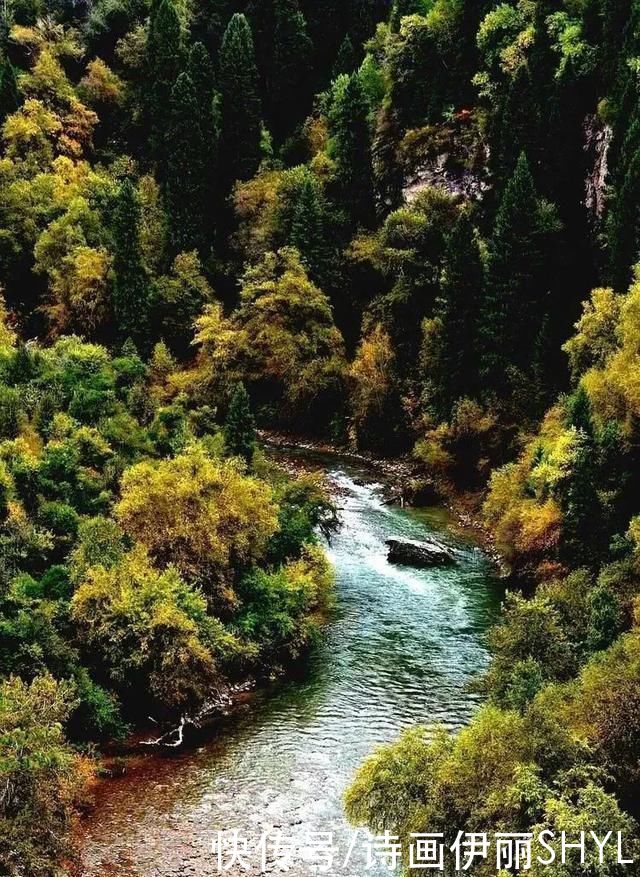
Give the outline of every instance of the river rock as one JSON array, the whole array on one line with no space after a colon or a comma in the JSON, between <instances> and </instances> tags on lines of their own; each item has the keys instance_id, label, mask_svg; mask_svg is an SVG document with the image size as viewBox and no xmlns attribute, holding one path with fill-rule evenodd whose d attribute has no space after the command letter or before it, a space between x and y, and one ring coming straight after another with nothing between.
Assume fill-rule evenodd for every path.
<instances>
[{"instance_id":1,"label":"river rock","mask_svg":"<svg viewBox=\"0 0 640 877\"><path fill-rule=\"evenodd\" d=\"M445 547L433 542L424 542L413 540L406 540L388 539L386 543L388 550L388 561L392 563L424 568L428 567L447 566L452 565L456 562L453 554Z\"/></svg>"}]
</instances>

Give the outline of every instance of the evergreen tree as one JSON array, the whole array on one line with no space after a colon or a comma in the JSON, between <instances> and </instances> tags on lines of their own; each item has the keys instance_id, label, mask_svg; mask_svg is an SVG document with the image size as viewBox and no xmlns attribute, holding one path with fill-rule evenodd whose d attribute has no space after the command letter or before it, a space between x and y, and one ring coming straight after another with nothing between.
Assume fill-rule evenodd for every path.
<instances>
[{"instance_id":1,"label":"evergreen tree","mask_svg":"<svg viewBox=\"0 0 640 877\"><path fill-rule=\"evenodd\" d=\"M220 55L221 133L221 166L226 191L230 190L235 181L248 179L256 172L260 161L261 121L261 107L257 71L251 30L245 16L241 14L234 14L224 34Z\"/></svg>"},{"instance_id":2,"label":"evergreen tree","mask_svg":"<svg viewBox=\"0 0 640 877\"><path fill-rule=\"evenodd\" d=\"M6 118L17 110L20 104L20 100L15 69L8 59L4 63L0 76L0 126L3 124Z\"/></svg>"},{"instance_id":3,"label":"evergreen tree","mask_svg":"<svg viewBox=\"0 0 640 877\"><path fill-rule=\"evenodd\" d=\"M173 0L153 0L150 15L147 48L148 90L147 107L151 137L151 145L162 172L164 168L164 163L167 127L172 89L183 66L182 28L179 15Z\"/></svg>"},{"instance_id":4,"label":"evergreen tree","mask_svg":"<svg viewBox=\"0 0 640 877\"><path fill-rule=\"evenodd\" d=\"M313 46L308 35L306 21L300 10L297 0L275 0L274 21L273 54L270 75L268 76L271 108L270 117L277 138L281 139L299 122L304 118L310 98L310 78Z\"/></svg>"},{"instance_id":5,"label":"evergreen tree","mask_svg":"<svg viewBox=\"0 0 640 877\"><path fill-rule=\"evenodd\" d=\"M224 32L234 11L234 0L199 0L198 4L194 4L192 30L196 41L201 41L206 45L213 58L218 56Z\"/></svg>"},{"instance_id":6,"label":"evergreen tree","mask_svg":"<svg viewBox=\"0 0 640 877\"><path fill-rule=\"evenodd\" d=\"M343 82L339 81L330 114L331 153L336 165L335 176L337 200L357 224L370 226L375 218L375 202L371 156L371 138L369 124L369 106L358 74L354 73Z\"/></svg>"},{"instance_id":7,"label":"evergreen tree","mask_svg":"<svg viewBox=\"0 0 640 877\"><path fill-rule=\"evenodd\" d=\"M193 44L189 52L186 69L194 88L199 107L199 121L204 131L211 125L212 102L214 91L215 79L213 66L210 55L205 45L198 41Z\"/></svg>"},{"instance_id":8,"label":"evergreen tree","mask_svg":"<svg viewBox=\"0 0 640 877\"><path fill-rule=\"evenodd\" d=\"M356 52L349 34L346 34L344 39L339 48L333 68L332 76L333 80L342 74L346 74L351 75L358 65L358 60Z\"/></svg>"},{"instance_id":9,"label":"evergreen tree","mask_svg":"<svg viewBox=\"0 0 640 877\"><path fill-rule=\"evenodd\" d=\"M521 153L514 172L505 189L497 214L490 244L483 302L480 315L479 336L481 351L481 375L488 390L505 390L507 373L510 366L527 368L531 362L532 346L542 325L543 317L542 306L549 280L544 271L544 239L546 228L540 214L540 205L526 156Z\"/></svg>"},{"instance_id":10,"label":"evergreen tree","mask_svg":"<svg viewBox=\"0 0 640 877\"><path fill-rule=\"evenodd\" d=\"M219 97L215 91L215 77L210 55L203 43L197 41L190 50L187 71L193 84L198 105L198 122L202 137L201 154L203 199L208 217L211 219L211 205L217 205L217 184L219 177L219 143L220 137L219 114ZM206 237L211 238L212 228Z\"/></svg>"},{"instance_id":11,"label":"evergreen tree","mask_svg":"<svg viewBox=\"0 0 640 877\"><path fill-rule=\"evenodd\" d=\"M576 390L568 400L567 405L567 419L568 425L573 427L580 432L592 442L594 439L594 429L592 409L591 403L588 395L581 383Z\"/></svg>"},{"instance_id":12,"label":"evergreen tree","mask_svg":"<svg viewBox=\"0 0 640 877\"><path fill-rule=\"evenodd\" d=\"M318 191L318 187L311 175L307 175L302 183L294 210L291 227L290 242L298 251L313 280L317 282L321 281L326 263L325 245L324 208Z\"/></svg>"},{"instance_id":13,"label":"evergreen tree","mask_svg":"<svg viewBox=\"0 0 640 877\"><path fill-rule=\"evenodd\" d=\"M206 159L208 144L202 125L202 107L190 76L186 73L181 73L172 92L167 137L166 195L171 228L171 238L174 253L197 249L204 255L206 242L207 200L207 173L209 169Z\"/></svg>"},{"instance_id":14,"label":"evergreen tree","mask_svg":"<svg viewBox=\"0 0 640 877\"><path fill-rule=\"evenodd\" d=\"M520 154L524 151L530 157L537 151L534 142L540 123L539 107L536 102L530 70L527 65L522 64L518 69L515 75L506 87L506 96L493 124L491 155L492 168L497 180L502 183L509 179L513 172Z\"/></svg>"},{"instance_id":15,"label":"evergreen tree","mask_svg":"<svg viewBox=\"0 0 640 877\"><path fill-rule=\"evenodd\" d=\"M597 490L597 459L593 440L583 432L579 431L578 445L574 453L571 472L561 491L560 497L563 520L563 530L561 546L561 556L573 568L584 566L593 567L599 559L603 548L602 533L603 508Z\"/></svg>"},{"instance_id":16,"label":"evergreen tree","mask_svg":"<svg viewBox=\"0 0 640 877\"><path fill-rule=\"evenodd\" d=\"M614 197L608 224L608 233L612 282L618 291L626 289L632 277L632 268L640 254L640 149L632 157L626 170L622 184Z\"/></svg>"},{"instance_id":17,"label":"evergreen tree","mask_svg":"<svg viewBox=\"0 0 640 877\"><path fill-rule=\"evenodd\" d=\"M440 372L436 380L442 392L442 407L441 414L445 420L450 415L453 404L460 398L474 395L477 391L477 358L475 330L483 284L483 266L475 230L469 215L465 212L461 216L448 239L444 261L440 300L437 309L441 324L441 341Z\"/></svg>"},{"instance_id":18,"label":"evergreen tree","mask_svg":"<svg viewBox=\"0 0 640 877\"><path fill-rule=\"evenodd\" d=\"M230 455L240 457L245 460L248 466L251 466L256 446L256 438L255 421L251 409L249 396L244 386L240 382L235 389L229 407L224 428L225 443L227 451Z\"/></svg>"},{"instance_id":19,"label":"evergreen tree","mask_svg":"<svg viewBox=\"0 0 640 877\"><path fill-rule=\"evenodd\" d=\"M597 491L598 479L598 450L596 444L591 402L584 388L580 385L567 403L567 422L577 431L578 437L570 473L560 490L560 498L563 515L563 529L562 554L573 566L594 565L602 548L603 526L603 507Z\"/></svg>"},{"instance_id":20,"label":"evergreen tree","mask_svg":"<svg viewBox=\"0 0 640 877\"><path fill-rule=\"evenodd\" d=\"M123 182L118 193L113 213L112 228L114 253L113 270L114 274L112 295L113 299L113 307L118 336L123 341L130 337L141 350L147 350L150 340L150 293L148 279L143 265L139 242L140 210L139 200L135 189L131 181L127 179Z\"/></svg>"}]
</instances>

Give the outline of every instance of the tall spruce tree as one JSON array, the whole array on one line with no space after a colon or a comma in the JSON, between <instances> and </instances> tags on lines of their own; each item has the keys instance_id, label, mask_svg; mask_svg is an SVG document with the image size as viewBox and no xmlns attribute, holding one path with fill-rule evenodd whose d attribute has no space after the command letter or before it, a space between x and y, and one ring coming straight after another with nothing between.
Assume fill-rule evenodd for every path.
<instances>
[{"instance_id":1,"label":"tall spruce tree","mask_svg":"<svg viewBox=\"0 0 640 877\"><path fill-rule=\"evenodd\" d=\"M0 125L2 125L8 116L15 112L18 108L20 104L20 100L15 69L8 58L2 67L0 74Z\"/></svg>"},{"instance_id":2,"label":"tall spruce tree","mask_svg":"<svg viewBox=\"0 0 640 877\"><path fill-rule=\"evenodd\" d=\"M260 161L261 125L261 104L253 41L249 24L244 14L234 14L224 34L220 55L219 81L221 100L221 170L226 191L230 189L236 180L245 180L251 177L257 169Z\"/></svg>"},{"instance_id":3,"label":"tall spruce tree","mask_svg":"<svg viewBox=\"0 0 640 877\"><path fill-rule=\"evenodd\" d=\"M603 526L604 512L598 489L598 455L590 399L581 386L568 402L567 420L578 434L570 472L560 489L560 503L563 515L563 533L561 547L562 558L573 567L584 566L593 567L599 560L604 547L603 538L605 534Z\"/></svg>"},{"instance_id":4,"label":"tall spruce tree","mask_svg":"<svg viewBox=\"0 0 640 877\"><path fill-rule=\"evenodd\" d=\"M375 202L371 153L371 137L369 123L369 105L358 74L354 73L349 77L345 77L342 84L339 80L330 114L331 153L336 165L335 178L337 201L352 218L355 224L370 226L375 218Z\"/></svg>"},{"instance_id":5,"label":"tall spruce tree","mask_svg":"<svg viewBox=\"0 0 640 877\"><path fill-rule=\"evenodd\" d=\"M202 41L211 53L213 57L217 57L221 44L224 32L233 13L235 4L233 0L199 0L193 7L193 13L192 32L196 41Z\"/></svg>"},{"instance_id":6,"label":"tall spruce tree","mask_svg":"<svg viewBox=\"0 0 640 877\"><path fill-rule=\"evenodd\" d=\"M640 255L640 149L630 159L620 186L614 197L608 221L609 249L612 281L618 291L625 291L631 279L633 266Z\"/></svg>"},{"instance_id":7,"label":"tall spruce tree","mask_svg":"<svg viewBox=\"0 0 640 877\"><path fill-rule=\"evenodd\" d=\"M217 205L217 182L219 178L219 151L220 143L219 108L219 97L215 91L215 77L211 58L203 42L195 42L190 51L187 67L187 71L193 84L198 105L198 121L202 136L201 164L203 165L203 174L202 185L205 203L209 205L208 239L212 236L211 205Z\"/></svg>"},{"instance_id":8,"label":"tall spruce tree","mask_svg":"<svg viewBox=\"0 0 640 877\"><path fill-rule=\"evenodd\" d=\"M205 128L210 124L210 120L215 83L215 77L211 57L205 45L198 40L191 47L189 51L186 69L194 87L199 106L200 124Z\"/></svg>"},{"instance_id":9,"label":"tall spruce tree","mask_svg":"<svg viewBox=\"0 0 640 877\"><path fill-rule=\"evenodd\" d=\"M299 252L303 262L308 269L310 275L314 281L321 283L326 265L326 258L324 212L324 207L318 190L318 186L309 173L302 182L294 210L291 227L290 242Z\"/></svg>"},{"instance_id":10,"label":"tall spruce tree","mask_svg":"<svg viewBox=\"0 0 640 877\"><path fill-rule=\"evenodd\" d=\"M113 250L114 248L112 301L118 337L122 342L130 337L142 352L148 350L150 343L150 292L148 278L143 264L139 241L140 215L140 206L137 193L131 181L127 179L123 182L117 195L113 211L112 226Z\"/></svg>"},{"instance_id":11,"label":"tall spruce tree","mask_svg":"<svg viewBox=\"0 0 640 877\"><path fill-rule=\"evenodd\" d=\"M167 133L166 180L166 196L171 229L171 239L174 253L196 249L204 256L207 238L206 230L207 216L207 138L203 129L202 107L192 80L187 73L181 73L172 91Z\"/></svg>"},{"instance_id":12,"label":"tall spruce tree","mask_svg":"<svg viewBox=\"0 0 640 877\"><path fill-rule=\"evenodd\" d=\"M251 409L250 399L244 385L240 383L235 389L229 407L224 428L224 435L227 452L231 455L240 457L245 460L248 466L251 466L256 447L256 438L255 421Z\"/></svg>"},{"instance_id":13,"label":"tall spruce tree","mask_svg":"<svg viewBox=\"0 0 640 877\"><path fill-rule=\"evenodd\" d=\"M469 214L465 212L460 217L448 239L444 259L440 298L436 310L441 322L441 342L440 369L435 381L441 390L442 409L439 413L445 419L450 415L453 404L462 397L475 395L478 391L477 376L478 371L476 327L483 286L483 265L476 233Z\"/></svg>"},{"instance_id":14,"label":"tall spruce tree","mask_svg":"<svg viewBox=\"0 0 640 877\"><path fill-rule=\"evenodd\" d=\"M184 59L181 22L177 8L172 0L153 0L150 14L147 47L148 94L147 103L148 122L151 135L151 146L162 175L164 169L166 138L171 94L178 76L183 69Z\"/></svg>"},{"instance_id":15,"label":"tall spruce tree","mask_svg":"<svg viewBox=\"0 0 640 877\"><path fill-rule=\"evenodd\" d=\"M530 365L533 343L541 327L543 316L541 309L549 279L544 277L544 229L540 214L540 204L526 156L522 153L519 158L515 170L504 191L497 214L489 247L489 254L479 328L481 355L481 375L487 390L502 391L507 390L507 376L510 365L525 368Z\"/></svg>"},{"instance_id":16,"label":"tall spruce tree","mask_svg":"<svg viewBox=\"0 0 640 877\"><path fill-rule=\"evenodd\" d=\"M275 0L274 19L273 52L271 68L268 75L270 99L270 120L277 138L282 139L303 119L310 101L311 69L313 46L308 34L306 21L299 7L297 0Z\"/></svg>"},{"instance_id":17,"label":"tall spruce tree","mask_svg":"<svg viewBox=\"0 0 640 877\"><path fill-rule=\"evenodd\" d=\"M332 70L332 78L334 79L342 74L346 74L350 75L358 67L358 58L352 41L349 34L346 34L339 48Z\"/></svg>"}]
</instances>

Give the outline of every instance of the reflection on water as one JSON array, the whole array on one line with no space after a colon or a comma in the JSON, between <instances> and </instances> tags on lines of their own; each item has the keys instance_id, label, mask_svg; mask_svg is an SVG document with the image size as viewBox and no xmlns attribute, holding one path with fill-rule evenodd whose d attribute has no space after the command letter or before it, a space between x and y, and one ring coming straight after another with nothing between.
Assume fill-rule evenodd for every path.
<instances>
[{"instance_id":1,"label":"reflection on water","mask_svg":"<svg viewBox=\"0 0 640 877\"><path fill-rule=\"evenodd\" d=\"M150 758L143 770L103 785L95 812L84 824L84 877L179 877L216 875L218 863L209 846L216 831L236 828L256 840L270 826L302 839L307 832L333 831L335 843L344 850L350 841L341 808L341 796L355 768L376 745L394 739L405 725L440 721L453 728L467 721L477 704L477 697L466 690L466 682L487 663L482 635L497 612L498 595L489 564L478 549L445 533L440 537L457 550L457 566L426 571L388 565L384 540L393 537L419 538L444 526L442 511L405 511L384 505L379 485L361 483L362 472L334 463L328 474L338 489L343 527L329 549L337 580L337 608L323 643L315 651L304 679L285 682L255 697L247 711L234 719L205 748L170 759ZM295 866L289 874L311 873L307 867Z\"/></svg>"}]
</instances>

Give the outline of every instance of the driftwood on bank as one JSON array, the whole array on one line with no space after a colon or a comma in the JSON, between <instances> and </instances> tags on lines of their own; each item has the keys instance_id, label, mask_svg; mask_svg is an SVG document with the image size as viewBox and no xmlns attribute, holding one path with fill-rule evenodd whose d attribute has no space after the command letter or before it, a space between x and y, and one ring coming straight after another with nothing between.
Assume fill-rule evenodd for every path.
<instances>
[{"instance_id":1,"label":"driftwood on bank","mask_svg":"<svg viewBox=\"0 0 640 877\"><path fill-rule=\"evenodd\" d=\"M141 741L141 745L155 748L168 749L178 749L183 746L189 731L202 731L219 719L230 714L235 704L236 697L254 687L254 681L250 680L238 685L222 690L216 690L200 707L194 715L185 714L181 717L179 723L156 738Z\"/></svg>"}]
</instances>

